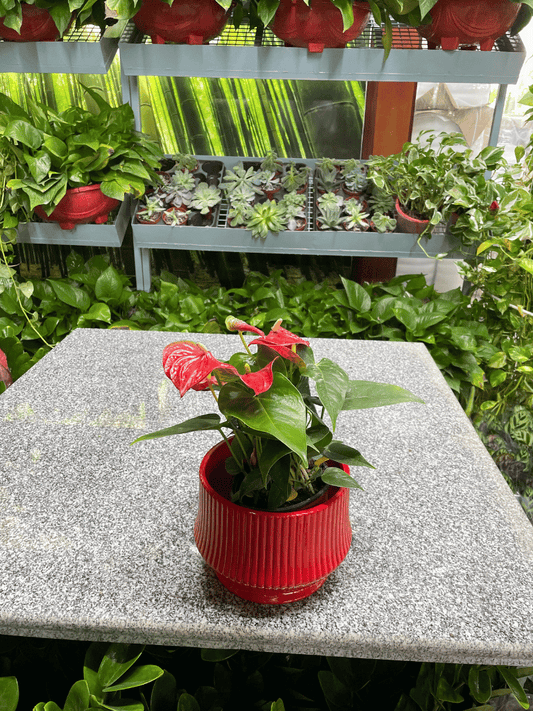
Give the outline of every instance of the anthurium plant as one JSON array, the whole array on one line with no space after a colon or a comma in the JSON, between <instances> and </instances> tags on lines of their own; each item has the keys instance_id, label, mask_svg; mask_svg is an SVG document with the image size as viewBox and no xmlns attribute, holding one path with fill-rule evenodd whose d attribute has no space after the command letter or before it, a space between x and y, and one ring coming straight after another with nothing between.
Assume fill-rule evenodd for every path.
<instances>
[{"instance_id":1,"label":"anthurium plant","mask_svg":"<svg viewBox=\"0 0 533 711\"><path fill-rule=\"evenodd\" d=\"M19 168L18 176L8 181L7 185L31 211L40 204L49 216L68 190L100 183L102 193L122 201L126 193L141 198L147 185L159 181L156 173L162 153L158 144L150 138L135 130L133 110L126 104L112 108L94 89L84 88L96 104L98 111L93 113L77 106L59 112L42 103L28 99L28 112L5 95L0 93L0 135Z\"/></svg>"},{"instance_id":2,"label":"anthurium plant","mask_svg":"<svg viewBox=\"0 0 533 711\"><path fill-rule=\"evenodd\" d=\"M336 440L334 434L338 416L342 411L376 407L406 402L423 402L420 398L399 386L351 379L339 365L327 358L316 361L308 342L282 327L279 320L268 334L234 317L228 317L225 322L229 330L239 332L244 350L233 354L228 361L220 361L201 344L188 341L177 341L163 350L163 366L166 374L178 389L182 397L190 390L210 390L221 414L200 415L174 426L137 438L136 442L170 435L217 429L229 446L232 457L226 461L226 470L233 475L232 499L241 505L271 510L299 497L304 500L314 494L319 483L342 487L362 488L353 478L337 467L328 465L329 460L354 466L372 467L359 451ZM256 337L249 344L244 337L247 331ZM316 394L310 388L313 381Z\"/></svg>"}]
</instances>

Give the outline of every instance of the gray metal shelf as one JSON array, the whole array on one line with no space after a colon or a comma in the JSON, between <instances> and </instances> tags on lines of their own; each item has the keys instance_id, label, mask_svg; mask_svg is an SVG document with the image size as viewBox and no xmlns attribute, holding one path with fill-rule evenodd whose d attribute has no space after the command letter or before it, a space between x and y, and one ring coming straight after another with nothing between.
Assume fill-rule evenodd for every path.
<instances>
[{"instance_id":1,"label":"gray metal shelf","mask_svg":"<svg viewBox=\"0 0 533 711\"><path fill-rule=\"evenodd\" d=\"M118 49L119 39L126 23L121 22L107 29L103 35L98 27L91 25L69 31L62 40L54 42L12 42L0 40L0 68L3 73L25 73L29 72L44 73L106 74Z\"/></svg>"},{"instance_id":2,"label":"gray metal shelf","mask_svg":"<svg viewBox=\"0 0 533 711\"><path fill-rule=\"evenodd\" d=\"M301 48L287 47L267 29L259 39L246 25L240 28L226 27L221 36L206 45L195 46L168 44L152 44L148 37L142 36L133 23L129 23L119 42L122 70L126 76L179 76L278 79L347 80L390 82L415 81L510 84L516 83L525 57L525 49L519 37L506 35L497 41L493 50L489 52L458 50L454 51L428 50L426 40L414 36L407 27L400 25L395 26L395 42L401 47L392 50L385 62L380 28L371 22L360 37L343 49L326 49L321 53L315 54Z\"/></svg>"},{"instance_id":3,"label":"gray metal shelf","mask_svg":"<svg viewBox=\"0 0 533 711\"><path fill-rule=\"evenodd\" d=\"M22 223L17 230L17 243L82 246L121 247L131 216L133 202L130 195L126 195L119 209L115 221L112 225L84 224L79 224L71 230L62 230L57 223L40 222Z\"/></svg>"}]
</instances>

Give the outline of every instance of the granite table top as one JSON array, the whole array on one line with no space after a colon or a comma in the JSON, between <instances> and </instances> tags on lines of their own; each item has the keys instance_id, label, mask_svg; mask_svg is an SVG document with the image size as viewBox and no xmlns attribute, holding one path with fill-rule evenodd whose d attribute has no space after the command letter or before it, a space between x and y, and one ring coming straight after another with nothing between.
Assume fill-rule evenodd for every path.
<instances>
[{"instance_id":1,"label":"granite table top","mask_svg":"<svg viewBox=\"0 0 533 711\"><path fill-rule=\"evenodd\" d=\"M337 430L339 438L357 447L376 469L358 468L357 478L365 489L351 494L352 547L347 557L316 594L301 602L271 607L245 602L225 590L197 553L193 536L198 490L197 470L203 454L216 442L217 434L206 432L130 444L137 436L213 410L210 393L190 391L183 400L162 371L161 352L166 343L187 338L201 341L220 358L228 357L237 345L237 335L199 335L81 329L73 332L0 397L2 455L0 465L0 633L41 637L424 661L526 665L533 664L533 530L423 344L348 340L311 340L316 357L328 356L343 365L351 377L406 386L426 401L340 414Z\"/></svg>"}]
</instances>

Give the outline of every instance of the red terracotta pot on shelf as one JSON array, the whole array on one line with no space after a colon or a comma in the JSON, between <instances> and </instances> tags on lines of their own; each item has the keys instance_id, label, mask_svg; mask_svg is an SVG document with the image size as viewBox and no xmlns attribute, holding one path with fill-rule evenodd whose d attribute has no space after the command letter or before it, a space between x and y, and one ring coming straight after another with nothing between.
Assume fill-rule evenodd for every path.
<instances>
[{"instance_id":1,"label":"red terracotta pot on shelf","mask_svg":"<svg viewBox=\"0 0 533 711\"><path fill-rule=\"evenodd\" d=\"M397 199L395 204L397 216L397 231L400 232L414 234L421 234L425 231L429 224L429 220L422 220L414 218L404 212L398 200Z\"/></svg>"},{"instance_id":2,"label":"red terracotta pot on shelf","mask_svg":"<svg viewBox=\"0 0 533 711\"><path fill-rule=\"evenodd\" d=\"M311 52L322 52L324 48L341 48L359 36L365 27L370 17L370 6L365 2L353 1L354 23L347 31L343 32L343 22L341 13L330 0L313 0L310 7L302 0L281 0L271 25L272 32L290 46L305 47Z\"/></svg>"},{"instance_id":3,"label":"red terracotta pot on shelf","mask_svg":"<svg viewBox=\"0 0 533 711\"><path fill-rule=\"evenodd\" d=\"M174 0L172 6L160 0L143 0L141 8L132 19L135 25L145 34L150 36L154 44L162 44L169 42L192 44L202 44L207 42L220 34L228 19L230 12L221 7L215 0Z\"/></svg>"},{"instance_id":4,"label":"red terracotta pot on shelf","mask_svg":"<svg viewBox=\"0 0 533 711\"><path fill-rule=\"evenodd\" d=\"M37 215L47 222L58 222L61 229L72 229L78 224L93 223L102 224L107 221L109 213L119 205L119 200L108 197L101 192L99 183L85 187L69 189L49 217L41 206L34 208Z\"/></svg>"},{"instance_id":5,"label":"red terracotta pot on shelf","mask_svg":"<svg viewBox=\"0 0 533 711\"><path fill-rule=\"evenodd\" d=\"M263 604L281 604L305 598L321 587L330 573L342 562L349 550L352 536L349 518L349 489L329 487L325 501L306 509L292 512L266 512L240 506L230 501L231 477L225 470L225 461L230 454L226 442L221 442L206 454L200 466L200 486L199 507L194 533L198 550L226 588L243 599ZM349 467L339 464L347 473Z\"/></svg>"},{"instance_id":6,"label":"red terracotta pot on shelf","mask_svg":"<svg viewBox=\"0 0 533 711\"><path fill-rule=\"evenodd\" d=\"M503 35L511 27L519 12L521 5L510 0L457 0L439 0L430 11L432 20L430 24L419 26L417 30L421 36L427 39L429 48L440 47L445 50L456 50L461 45L469 46L479 44L481 51L490 51L496 39Z\"/></svg>"},{"instance_id":7,"label":"red terracotta pot on shelf","mask_svg":"<svg viewBox=\"0 0 533 711\"><path fill-rule=\"evenodd\" d=\"M60 37L60 33L52 17L47 9L38 7L24 3L21 5L22 17L22 24L19 33L3 24L3 17L0 17L0 38L10 41L21 42L48 41L52 41L56 40ZM74 20L74 12L70 21Z\"/></svg>"}]
</instances>

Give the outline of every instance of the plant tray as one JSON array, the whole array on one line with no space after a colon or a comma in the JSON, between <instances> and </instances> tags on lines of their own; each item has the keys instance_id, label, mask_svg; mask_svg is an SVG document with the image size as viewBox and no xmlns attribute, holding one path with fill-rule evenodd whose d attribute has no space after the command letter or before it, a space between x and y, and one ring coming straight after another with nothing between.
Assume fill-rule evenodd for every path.
<instances>
[{"instance_id":1,"label":"plant tray","mask_svg":"<svg viewBox=\"0 0 533 711\"><path fill-rule=\"evenodd\" d=\"M426 40L417 38L415 43L410 27L398 24L393 26L395 47L385 62L382 40L382 29L371 20L361 35L343 49L325 49L322 53L313 54L299 47L287 47L267 29L260 36L243 22L238 30L229 23L220 36L206 45L191 46L174 44L152 45L150 39L140 33L132 22L128 24L119 42L122 68L126 76L174 76L330 80L443 82L515 84L527 54L519 36L512 37L508 34L500 38L491 52L429 50Z\"/></svg>"},{"instance_id":2,"label":"plant tray","mask_svg":"<svg viewBox=\"0 0 533 711\"><path fill-rule=\"evenodd\" d=\"M126 23L120 22L106 30L103 35L98 27L90 25L71 30L62 39L55 42L12 42L0 40L0 63L1 71L7 73L26 73L30 72L43 73L79 73L106 74L118 49L119 38Z\"/></svg>"},{"instance_id":3,"label":"plant tray","mask_svg":"<svg viewBox=\"0 0 533 711\"><path fill-rule=\"evenodd\" d=\"M62 230L57 223L41 222L22 223L18 228L17 242L19 243L85 246L120 247L130 220L133 204L131 196L127 195L121 205L114 222L112 225L80 224L71 230Z\"/></svg>"}]
</instances>

